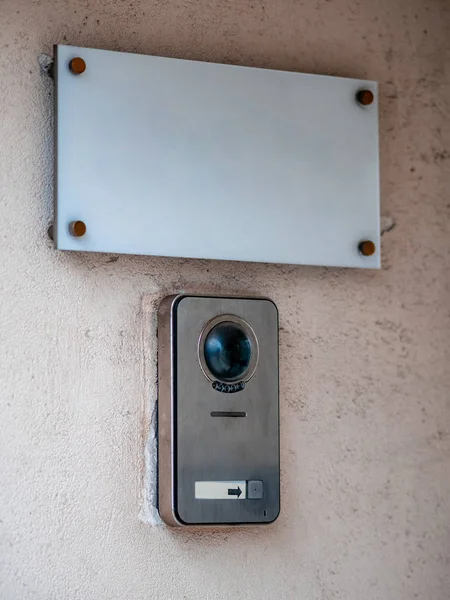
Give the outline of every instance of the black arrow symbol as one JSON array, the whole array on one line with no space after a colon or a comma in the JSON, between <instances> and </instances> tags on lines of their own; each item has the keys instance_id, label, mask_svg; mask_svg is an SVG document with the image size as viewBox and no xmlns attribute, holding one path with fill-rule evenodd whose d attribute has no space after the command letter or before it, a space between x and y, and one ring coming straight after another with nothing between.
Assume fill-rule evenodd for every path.
<instances>
[{"instance_id":1,"label":"black arrow symbol","mask_svg":"<svg viewBox=\"0 0 450 600\"><path fill-rule=\"evenodd\" d=\"M228 495L240 497L240 496L242 493L242 491L240 487L235 488L237 489L230 488L232 489L228 489Z\"/></svg>"}]
</instances>

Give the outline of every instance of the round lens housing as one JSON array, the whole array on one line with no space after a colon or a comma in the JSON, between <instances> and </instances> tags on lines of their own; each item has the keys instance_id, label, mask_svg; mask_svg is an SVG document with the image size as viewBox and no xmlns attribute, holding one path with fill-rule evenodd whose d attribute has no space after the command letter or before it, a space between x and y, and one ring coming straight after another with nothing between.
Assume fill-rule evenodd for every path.
<instances>
[{"instance_id":1,"label":"round lens housing","mask_svg":"<svg viewBox=\"0 0 450 600\"><path fill-rule=\"evenodd\" d=\"M222 315L209 322L203 331L199 341L199 355L200 363L205 374L211 381L219 381L227 383L241 381L248 381L255 371L258 358L258 344L254 333L250 326L243 320L233 315Z\"/></svg>"},{"instance_id":2,"label":"round lens housing","mask_svg":"<svg viewBox=\"0 0 450 600\"><path fill-rule=\"evenodd\" d=\"M247 370L250 364L252 353L252 347L251 342L243 329L236 324L231 322L222 322L214 327L209 333L205 339L204 348L205 361L209 370L218 380L225 381L235 381L241 378Z\"/></svg>"}]
</instances>

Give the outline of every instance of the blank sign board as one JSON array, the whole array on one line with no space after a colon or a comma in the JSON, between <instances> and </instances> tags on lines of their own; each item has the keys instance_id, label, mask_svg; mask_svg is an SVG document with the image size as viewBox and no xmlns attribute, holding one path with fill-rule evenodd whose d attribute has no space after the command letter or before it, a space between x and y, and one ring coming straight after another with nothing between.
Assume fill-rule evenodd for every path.
<instances>
[{"instance_id":1,"label":"blank sign board","mask_svg":"<svg viewBox=\"0 0 450 600\"><path fill-rule=\"evenodd\" d=\"M56 55L56 205L55 244L58 249L69 250L352 267L379 268L379 184L377 87L375 82L156 57L58 45ZM364 107L355 100L362 88L375 94L373 103ZM376 250L372 256L362 256L358 245L365 240L374 242ZM85 70L77 75L70 70L71 60L78 57L84 60ZM71 223L80 220L86 224L86 232L78 238L71 231Z\"/></svg>"}]
</instances>

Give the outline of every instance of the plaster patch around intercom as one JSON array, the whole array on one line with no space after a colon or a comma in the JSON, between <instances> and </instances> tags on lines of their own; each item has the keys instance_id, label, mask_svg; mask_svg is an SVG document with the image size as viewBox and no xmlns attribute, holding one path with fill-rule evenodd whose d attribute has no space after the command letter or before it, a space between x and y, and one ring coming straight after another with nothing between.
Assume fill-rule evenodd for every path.
<instances>
[{"instance_id":1,"label":"plaster patch around intercom","mask_svg":"<svg viewBox=\"0 0 450 600\"><path fill-rule=\"evenodd\" d=\"M142 504L139 517L142 522L154 526L164 525L159 515L157 507L157 312L159 304L166 294L162 292L157 294L150 294L143 297L142 304L142 327L144 358L143 418L144 460L144 470L142 484Z\"/></svg>"}]
</instances>

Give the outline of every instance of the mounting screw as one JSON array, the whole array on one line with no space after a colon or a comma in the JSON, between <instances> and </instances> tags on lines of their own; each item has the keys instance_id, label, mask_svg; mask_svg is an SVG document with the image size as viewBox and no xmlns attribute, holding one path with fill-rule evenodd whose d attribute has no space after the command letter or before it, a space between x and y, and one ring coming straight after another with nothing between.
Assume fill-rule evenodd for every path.
<instances>
[{"instance_id":1,"label":"mounting screw","mask_svg":"<svg viewBox=\"0 0 450 600\"><path fill-rule=\"evenodd\" d=\"M74 221L69 224L69 233L74 237L81 237L85 235L86 231L86 226L84 222L82 221Z\"/></svg>"},{"instance_id":2,"label":"mounting screw","mask_svg":"<svg viewBox=\"0 0 450 600\"><path fill-rule=\"evenodd\" d=\"M375 245L372 241L368 240L364 241L360 242L358 247L359 251L362 255L366 257L371 256L375 253L376 249Z\"/></svg>"},{"instance_id":3,"label":"mounting screw","mask_svg":"<svg viewBox=\"0 0 450 600\"><path fill-rule=\"evenodd\" d=\"M69 64L69 68L73 75L79 75L83 73L86 69L86 64L84 60L80 57L76 57L71 60Z\"/></svg>"},{"instance_id":4,"label":"mounting screw","mask_svg":"<svg viewBox=\"0 0 450 600\"><path fill-rule=\"evenodd\" d=\"M363 106L368 106L372 104L374 100L374 95L372 91L368 90L361 90L357 92L356 97L357 101Z\"/></svg>"}]
</instances>

